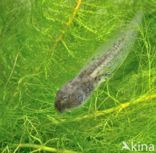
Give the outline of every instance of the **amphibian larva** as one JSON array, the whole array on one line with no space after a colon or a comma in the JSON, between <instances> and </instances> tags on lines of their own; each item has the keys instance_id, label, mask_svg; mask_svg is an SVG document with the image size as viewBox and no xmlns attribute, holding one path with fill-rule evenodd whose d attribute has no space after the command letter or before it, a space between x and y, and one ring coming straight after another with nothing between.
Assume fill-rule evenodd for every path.
<instances>
[{"instance_id":1,"label":"amphibian larva","mask_svg":"<svg viewBox=\"0 0 156 153\"><path fill-rule=\"evenodd\" d=\"M102 55L98 57L93 61L86 67L72 80L68 82L57 92L56 97L55 106L58 111L62 112L68 109L73 108L80 105L81 104L86 100L97 87L100 83L106 80L109 76L111 74L121 65L127 56L129 52L130 48L134 42L136 38L137 31L136 28L139 24L141 20L142 13L138 12L136 15L129 24L124 32L121 33L118 37L118 38L113 41L108 49L105 50Z\"/></svg>"}]
</instances>

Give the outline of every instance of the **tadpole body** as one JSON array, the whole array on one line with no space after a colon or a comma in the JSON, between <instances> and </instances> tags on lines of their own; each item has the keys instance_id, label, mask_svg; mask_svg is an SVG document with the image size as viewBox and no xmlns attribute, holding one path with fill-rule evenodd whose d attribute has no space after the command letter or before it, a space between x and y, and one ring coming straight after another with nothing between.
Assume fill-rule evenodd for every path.
<instances>
[{"instance_id":1,"label":"tadpole body","mask_svg":"<svg viewBox=\"0 0 156 153\"><path fill-rule=\"evenodd\" d=\"M98 86L103 82L110 77L113 72L122 64L128 55L131 47L134 43L136 39L137 35L137 29L142 17L142 13L140 12L139 11L128 25L126 29L118 35L118 37L111 42L108 48L103 50L100 56L94 58L94 60L91 60L90 64L84 68L82 70L77 76L62 86L62 88L57 92L55 102L55 106L58 111L61 112L78 106L85 102L87 99Z\"/></svg>"}]
</instances>

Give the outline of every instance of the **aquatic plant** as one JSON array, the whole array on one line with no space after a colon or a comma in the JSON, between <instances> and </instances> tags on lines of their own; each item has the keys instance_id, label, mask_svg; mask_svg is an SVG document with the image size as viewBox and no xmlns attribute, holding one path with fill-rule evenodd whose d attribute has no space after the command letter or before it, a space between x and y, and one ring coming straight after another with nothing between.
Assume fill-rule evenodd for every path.
<instances>
[{"instance_id":1,"label":"aquatic plant","mask_svg":"<svg viewBox=\"0 0 156 153\"><path fill-rule=\"evenodd\" d=\"M90 0L70 0L66 1L62 0L57 1L51 0L1 0L0 5L0 152L4 153L41 152L63 152L70 153L75 152L96 153L107 153L126 152L122 148L122 142L144 144L156 144L156 131L156 114L155 110L156 106L156 92L155 88L156 84L156 60L155 43L156 29L155 24L156 4L155 0L145 1L132 1L126 0L106 1L100 0L96 1ZM65 82L73 78L96 52L98 47L108 41L131 21L138 9L144 12L143 22L140 28L138 37L127 59L113 75L109 80L101 85L88 100L85 104L78 108L68 112L61 114L56 111L54 107L54 101L56 93Z\"/></svg>"}]
</instances>

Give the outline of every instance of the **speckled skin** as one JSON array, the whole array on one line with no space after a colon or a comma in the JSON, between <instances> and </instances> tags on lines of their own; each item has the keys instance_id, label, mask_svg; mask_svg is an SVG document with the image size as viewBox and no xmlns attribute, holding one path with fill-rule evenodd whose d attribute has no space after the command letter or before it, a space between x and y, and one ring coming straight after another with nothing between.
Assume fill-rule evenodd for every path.
<instances>
[{"instance_id":1,"label":"speckled skin","mask_svg":"<svg viewBox=\"0 0 156 153\"><path fill-rule=\"evenodd\" d=\"M55 105L58 111L62 112L66 109L72 108L80 105L91 93L94 88L94 82L90 77L84 78L82 78L78 76L79 77L77 77L71 81L70 81L57 92L56 100Z\"/></svg>"},{"instance_id":2,"label":"speckled skin","mask_svg":"<svg viewBox=\"0 0 156 153\"><path fill-rule=\"evenodd\" d=\"M138 13L134 19L133 19L131 24L129 26L130 28L117 38L112 44L109 49L108 49L100 56L96 58L84 69L80 72L78 76L77 76L72 80L68 82L58 91L56 95L55 106L58 111L62 112L71 108L77 107L78 106L82 104L91 94L99 84L109 78L110 74L118 68L122 63L124 61L128 54L128 49L132 44L135 40L136 36L136 32L132 27L131 25L135 25L139 22L138 19L140 20L140 13L138 16Z\"/></svg>"},{"instance_id":3,"label":"speckled skin","mask_svg":"<svg viewBox=\"0 0 156 153\"><path fill-rule=\"evenodd\" d=\"M122 46L123 44L120 37L120 39L113 44L112 48L107 51L104 55L93 60L89 66L84 69L79 75L72 80L67 83L58 91L56 96L55 107L56 107L58 111L63 112L64 110L78 106L86 100L91 94L99 84L109 77L111 70L109 67L109 65L111 65L113 59L116 55ZM106 71L101 71L104 69Z\"/></svg>"}]
</instances>

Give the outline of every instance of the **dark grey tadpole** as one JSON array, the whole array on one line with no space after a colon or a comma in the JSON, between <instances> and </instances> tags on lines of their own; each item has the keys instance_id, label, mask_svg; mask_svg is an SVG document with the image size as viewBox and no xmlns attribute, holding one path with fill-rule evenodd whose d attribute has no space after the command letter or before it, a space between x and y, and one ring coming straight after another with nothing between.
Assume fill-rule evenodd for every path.
<instances>
[{"instance_id":1,"label":"dark grey tadpole","mask_svg":"<svg viewBox=\"0 0 156 153\"><path fill-rule=\"evenodd\" d=\"M91 60L90 64L84 68L83 69L74 79L68 82L57 92L55 101L55 105L56 109L60 112L76 107L84 103L94 90L103 82L110 77L110 76L124 61L128 55L131 47L135 41L137 36L138 27L141 21L142 15L141 11L140 13L139 11L128 25L126 29L119 34L117 38L110 42L109 47L108 47L102 50L102 54L94 59L95 60Z\"/></svg>"}]
</instances>

